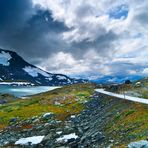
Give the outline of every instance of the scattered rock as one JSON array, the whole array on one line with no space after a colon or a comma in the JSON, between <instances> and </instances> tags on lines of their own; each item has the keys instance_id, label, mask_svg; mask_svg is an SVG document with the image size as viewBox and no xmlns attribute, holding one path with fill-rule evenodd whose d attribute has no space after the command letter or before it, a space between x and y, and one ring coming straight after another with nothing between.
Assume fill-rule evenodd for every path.
<instances>
[{"instance_id":1,"label":"scattered rock","mask_svg":"<svg viewBox=\"0 0 148 148\"><path fill-rule=\"evenodd\" d=\"M148 141L146 140L140 140L142 141L132 142L126 147L129 148L148 148Z\"/></svg>"},{"instance_id":2,"label":"scattered rock","mask_svg":"<svg viewBox=\"0 0 148 148\"><path fill-rule=\"evenodd\" d=\"M46 113L43 115L43 119L48 119L53 117L53 113Z\"/></svg>"},{"instance_id":3,"label":"scattered rock","mask_svg":"<svg viewBox=\"0 0 148 148\"><path fill-rule=\"evenodd\" d=\"M18 118L11 118L10 121L10 123L14 122L13 123L17 122Z\"/></svg>"}]
</instances>

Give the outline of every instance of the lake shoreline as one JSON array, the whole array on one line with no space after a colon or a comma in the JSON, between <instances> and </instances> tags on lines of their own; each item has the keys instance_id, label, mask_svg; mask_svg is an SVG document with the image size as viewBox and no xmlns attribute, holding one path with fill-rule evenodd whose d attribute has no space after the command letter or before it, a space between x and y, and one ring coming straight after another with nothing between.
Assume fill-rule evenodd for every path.
<instances>
[{"instance_id":1,"label":"lake shoreline","mask_svg":"<svg viewBox=\"0 0 148 148\"><path fill-rule=\"evenodd\" d=\"M4 85L0 85L0 94L9 94L19 98L26 97L28 98L28 96L34 95L45 92L50 91L61 87L55 86L57 87L49 86L12 86Z\"/></svg>"}]
</instances>

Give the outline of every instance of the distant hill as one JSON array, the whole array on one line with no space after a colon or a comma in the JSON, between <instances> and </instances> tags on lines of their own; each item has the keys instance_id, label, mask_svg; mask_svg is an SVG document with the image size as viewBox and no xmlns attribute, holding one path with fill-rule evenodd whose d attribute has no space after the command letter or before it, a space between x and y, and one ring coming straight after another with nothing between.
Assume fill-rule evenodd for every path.
<instances>
[{"instance_id":1,"label":"distant hill","mask_svg":"<svg viewBox=\"0 0 148 148\"><path fill-rule=\"evenodd\" d=\"M135 76L131 75L125 75L127 76L121 75L118 75L114 76L104 76L100 78L92 80L89 80L96 83L105 83L103 84L108 83L110 84L111 83L123 83L127 80L133 81L131 82L144 78L142 76L136 75Z\"/></svg>"}]
</instances>

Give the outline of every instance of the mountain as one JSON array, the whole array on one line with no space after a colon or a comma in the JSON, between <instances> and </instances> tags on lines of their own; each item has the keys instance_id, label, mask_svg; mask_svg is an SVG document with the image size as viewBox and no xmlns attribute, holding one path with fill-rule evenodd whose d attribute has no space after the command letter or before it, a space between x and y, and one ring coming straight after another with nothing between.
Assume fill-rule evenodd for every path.
<instances>
[{"instance_id":1,"label":"mountain","mask_svg":"<svg viewBox=\"0 0 148 148\"><path fill-rule=\"evenodd\" d=\"M77 83L82 83L86 82L86 80L80 79L71 78L65 75L61 74L53 74L45 71L27 62L20 56L15 52L7 50L0 49L0 84L12 84L13 81L13 84L29 84L27 83L34 85L58 86Z\"/></svg>"},{"instance_id":2,"label":"mountain","mask_svg":"<svg viewBox=\"0 0 148 148\"><path fill-rule=\"evenodd\" d=\"M114 76L104 76L97 79L89 80L96 83L105 83L103 84L108 83L110 84L111 83L123 83L127 80L129 80L133 81L138 80L142 78L142 76L136 75L118 75Z\"/></svg>"}]
</instances>

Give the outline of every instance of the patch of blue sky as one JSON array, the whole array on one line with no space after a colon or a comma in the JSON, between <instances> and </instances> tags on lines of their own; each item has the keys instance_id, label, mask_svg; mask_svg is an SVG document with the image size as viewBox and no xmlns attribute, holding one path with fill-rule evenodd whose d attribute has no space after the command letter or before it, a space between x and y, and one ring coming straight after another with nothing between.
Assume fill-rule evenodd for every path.
<instances>
[{"instance_id":1,"label":"patch of blue sky","mask_svg":"<svg viewBox=\"0 0 148 148\"><path fill-rule=\"evenodd\" d=\"M126 19L128 15L129 10L127 5L121 5L119 6L118 6L110 10L109 13L108 12L110 18L117 19Z\"/></svg>"}]
</instances>

